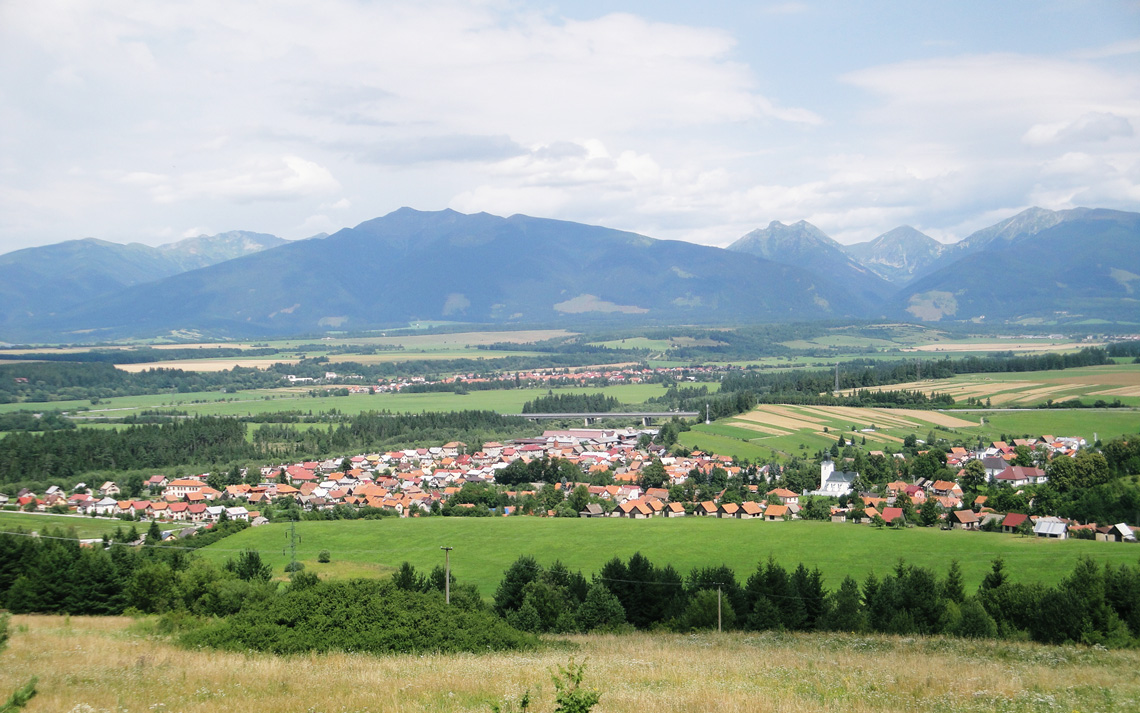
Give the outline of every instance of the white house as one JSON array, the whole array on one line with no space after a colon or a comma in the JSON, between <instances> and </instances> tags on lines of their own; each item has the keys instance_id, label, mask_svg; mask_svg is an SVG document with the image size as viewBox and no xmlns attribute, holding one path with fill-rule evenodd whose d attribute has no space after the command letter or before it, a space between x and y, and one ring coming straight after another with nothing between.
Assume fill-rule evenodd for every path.
<instances>
[{"instance_id":1,"label":"white house","mask_svg":"<svg viewBox=\"0 0 1140 713\"><path fill-rule=\"evenodd\" d=\"M995 482L1008 484L1013 487L1036 484L1043 484L1048 480L1044 470L1036 467L1010 466L993 477Z\"/></svg>"}]
</instances>

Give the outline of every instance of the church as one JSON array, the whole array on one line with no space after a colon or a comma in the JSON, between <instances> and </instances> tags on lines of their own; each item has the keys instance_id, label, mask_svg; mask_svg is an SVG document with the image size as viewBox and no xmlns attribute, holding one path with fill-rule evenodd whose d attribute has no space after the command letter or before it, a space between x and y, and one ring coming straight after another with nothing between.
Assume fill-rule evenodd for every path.
<instances>
[{"instance_id":1,"label":"church","mask_svg":"<svg viewBox=\"0 0 1140 713\"><path fill-rule=\"evenodd\" d=\"M808 495L817 495L838 497L851 494L853 490L852 484L859 475L855 472L839 471L835 469L835 463L829 459L821 463L820 489L803 494Z\"/></svg>"}]
</instances>

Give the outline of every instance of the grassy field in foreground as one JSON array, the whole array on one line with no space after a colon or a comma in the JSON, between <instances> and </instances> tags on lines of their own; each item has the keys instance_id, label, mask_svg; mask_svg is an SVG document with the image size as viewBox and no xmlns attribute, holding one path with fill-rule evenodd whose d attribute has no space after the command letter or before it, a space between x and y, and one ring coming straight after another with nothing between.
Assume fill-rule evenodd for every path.
<instances>
[{"instance_id":1,"label":"grassy field in foreground","mask_svg":"<svg viewBox=\"0 0 1140 713\"><path fill-rule=\"evenodd\" d=\"M322 654L291 658L176 648L165 639L133 633L130 618L106 618L17 616L9 649L0 654L0 691L7 693L38 675L38 693L25 712L181 711L187 713L310 711L324 713L371 712L486 713L492 703L530 691L534 711L553 711L552 671L572 657L587 663L583 685L602 692L596 713L634 713L686 711L814 713L818 711L945 712L1135 711L1140 704L1140 652L1048 647L1008 642L813 634L651 634L570 636L567 644L551 645L534 652L473 655L396 655Z\"/></svg>"},{"instance_id":2,"label":"grassy field in foreground","mask_svg":"<svg viewBox=\"0 0 1140 713\"><path fill-rule=\"evenodd\" d=\"M770 522L697 518L635 520L619 519L499 518L422 518L363 521L302 521L296 526L301 539L297 557L313 572L323 571L316 561L319 550L330 549L333 561L360 562L386 568L408 561L422 570L444 563L440 545L455 546L451 556L452 571L459 581L477 584L485 598L491 596L508 566L521 555L533 555L543 565L558 560L589 576L615 555L625 559L639 551L660 566L671 564L684 575L697 566L728 564L742 583L769 554L789 569L800 563L821 568L828 588L837 587L845 574L861 580L872 570L882 573L893 567L899 558L934 569L942 576L953 557L960 560L968 589L976 588L995 557L1004 557L1008 571L1015 580L1052 582L1068 573L1079 556L1088 555L1100 561L1135 563L1140 556L1140 547L1085 541L1051 541L998 534L917 528L879 531L868 526L808 521ZM200 551L221 562L245 547L259 550L279 575L288 560L284 553L286 524L271 524L238 533Z\"/></svg>"},{"instance_id":3,"label":"grassy field in foreground","mask_svg":"<svg viewBox=\"0 0 1140 713\"><path fill-rule=\"evenodd\" d=\"M106 518L99 518L0 511L0 531L12 532L20 528L26 531L40 532L49 527L64 530L74 528L77 538L99 538L105 533L110 533L121 526L125 529L132 524ZM144 531L148 523L134 523L140 532Z\"/></svg>"}]
</instances>

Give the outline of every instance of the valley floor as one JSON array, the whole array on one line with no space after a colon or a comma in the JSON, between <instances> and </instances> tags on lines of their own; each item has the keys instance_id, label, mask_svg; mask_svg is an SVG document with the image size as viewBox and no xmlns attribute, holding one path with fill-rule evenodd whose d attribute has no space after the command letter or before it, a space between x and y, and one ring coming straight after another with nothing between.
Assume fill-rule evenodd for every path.
<instances>
[{"instance_id":1,"label":"valley floor","mask_svg":"<svg viewBox=\"0 0 1140 713\"><path fill-rule=\"evenodd\" d=\"M25 712L94 713L129 711L244 712L310 711L317 713L404 711L489 711L489 704L531 689L533 711L553 709L550 672L573 657L586 663L584 685L602 691L597 713L647 713L651 711L785 711L1132 711L1140 709L1140 653L1002 642L819 634L651 634L574 636L533 653L433 656L312 655L294 658L181 650L159 637L147 637L127 618L16 616L9 648L0 654L0 699L33 676L39 676L38 693Z\"/></svg>"}]
</instances>

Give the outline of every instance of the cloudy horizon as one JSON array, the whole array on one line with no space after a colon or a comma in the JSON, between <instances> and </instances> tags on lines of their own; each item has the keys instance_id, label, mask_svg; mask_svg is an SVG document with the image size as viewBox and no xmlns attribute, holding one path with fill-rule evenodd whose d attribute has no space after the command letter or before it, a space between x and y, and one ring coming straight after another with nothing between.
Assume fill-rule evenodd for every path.
<instances>
[{"instance_id":1,"label":"cloudy horizon","mask_svg":"<svg viewBox=\"0 0 1140 713\"><path fill-rule=\"evenodd\" d=\"M186 237L241 229L296 239L348 227L403 207L564 219L722 247L770 221L808 221L843 243L865 241L906 223L945 243L1036 205L1053 210L1084 206L1140 211L1140 3L1096 1L926 4L813 2L757 3L601 2L272 2L44 2L0 5L0 252L84 237L157 245Z\"/></svg>"}]
</instances>

